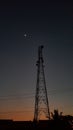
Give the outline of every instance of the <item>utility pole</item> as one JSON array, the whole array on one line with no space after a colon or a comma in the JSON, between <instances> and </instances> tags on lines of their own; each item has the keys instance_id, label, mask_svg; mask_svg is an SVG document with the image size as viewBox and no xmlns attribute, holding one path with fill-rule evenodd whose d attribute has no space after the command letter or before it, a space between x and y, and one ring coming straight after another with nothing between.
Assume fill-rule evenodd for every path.
<instances>
[{"instance_id":1,"label":"utility pole","mask_svg":"<svg viewBox=\"0 0 73 130\"><path fill-rule=\"evenodd\" d=\"M46 85L44 71L44 65L43 64L44 62L42 53L43 47L42 45L38 47L38 60L36 66L37 64L37 80L36 89L35 102L35 106L34 117L34 121L36 121L43 120L43 116L42 115L44 114L46 120L47 118L49 121L50 117L49 104L48 99ZM42 120L41 118L42 117Z\"/></svg>"}]
</instances>

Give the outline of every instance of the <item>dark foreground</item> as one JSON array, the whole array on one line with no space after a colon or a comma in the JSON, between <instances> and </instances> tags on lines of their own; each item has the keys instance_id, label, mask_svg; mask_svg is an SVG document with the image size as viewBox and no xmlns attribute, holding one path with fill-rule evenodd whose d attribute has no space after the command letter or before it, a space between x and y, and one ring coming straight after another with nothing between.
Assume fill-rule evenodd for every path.
<instances>
[{"instance_id":1,"label":"dark foreground","mask_svg":"<svg viewBox=\"0 0 73 130\"><path fill-rule=\"evenodd\" d=\"M60 130L58 129L65 130L73 130L73 125L72 124L73 122L66 121L62 120L55 120L43 121L39 121L39 123L34 122L30 121L19 121L5 120L0 120L0 130L39 130L37 129L44 130Z\"/></svg>"}]
</instances>

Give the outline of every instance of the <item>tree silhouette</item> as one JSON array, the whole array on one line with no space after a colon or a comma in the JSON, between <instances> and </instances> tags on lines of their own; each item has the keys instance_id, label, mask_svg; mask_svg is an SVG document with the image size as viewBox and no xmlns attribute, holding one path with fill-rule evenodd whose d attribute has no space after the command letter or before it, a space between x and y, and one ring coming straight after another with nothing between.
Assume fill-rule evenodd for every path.
<instances>
[{"instance_id":1,"label":"tree silhouette","mask_svg":"<svg viewBox=\"0 0 73 130\"><path fill-rule=\"evenodd\" d=\"M62 113L61 111L59 115L58 109L55 109L53 114L51 111L51 116L53 120L60 120L62 116L63 111Z\"/></svg>"}]
</instances>

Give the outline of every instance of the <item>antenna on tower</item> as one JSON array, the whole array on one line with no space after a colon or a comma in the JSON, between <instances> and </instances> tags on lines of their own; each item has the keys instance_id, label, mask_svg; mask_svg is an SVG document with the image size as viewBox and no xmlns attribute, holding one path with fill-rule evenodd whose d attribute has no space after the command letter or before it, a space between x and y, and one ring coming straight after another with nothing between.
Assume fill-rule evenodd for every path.
<instances>
[{"instance_id":1,"label":"antenna on tower","mask_svg":"<svg viewBox=\"0 0 73 130\"><path fill-rule=\"evenodd\" d=\"M37 64L37 80L36 89L35 102L35 106L34 117L34 121L38 121L44 118L45 115L45 119L50 119L50 117L49 104L48 99L47 92L45 79L44 68L44 64L43 66L44 61L43 58L42 51L44 47L43 45L42 45L38 47L38 60L36 66Z\"/></svg>"}]
</instances>

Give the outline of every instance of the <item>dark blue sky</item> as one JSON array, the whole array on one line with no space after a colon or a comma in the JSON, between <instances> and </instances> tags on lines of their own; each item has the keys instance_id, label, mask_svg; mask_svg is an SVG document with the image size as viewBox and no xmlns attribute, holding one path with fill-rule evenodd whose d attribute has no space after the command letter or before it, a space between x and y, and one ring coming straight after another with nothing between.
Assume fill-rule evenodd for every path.
<instances>
[{"instance_id":1,"label":"dark blue sky","mask_svg":"<svg viewBox=\"0 0 73 130\"><path fill-rule=\"evenodd\" d=\"M44 46L43 54L44 58L45 70L45 75L50 105L51 112L55 108L57 108L67 114L73 114L73 100L72 102L73 96L73 2L65 2L67 3L61 2L45 2L40 3L34 2L23 3L19 2L21 3L0 3L0 99L1 108L0 109L1 113L4 112L14 111L18 110L20 111L24 111L24 116L25 114L25 109L29 108L29 110L32 110L32 105L34 109L34 100L36 84L36 75L37 71L36 66L38 47L39 45L43 44ZM30 118L26 118L17 115L17 117L13 115L0 115L1 118L26 119L33 119L33 115L32 112L26 116ZM27 99L31 94L31 98L28 100L28 104ZM27 35L26 39L24 36L25 32Z\"/></svg>"}]
</instances>

